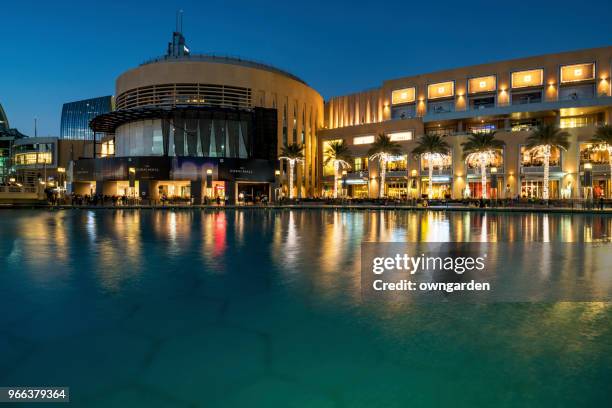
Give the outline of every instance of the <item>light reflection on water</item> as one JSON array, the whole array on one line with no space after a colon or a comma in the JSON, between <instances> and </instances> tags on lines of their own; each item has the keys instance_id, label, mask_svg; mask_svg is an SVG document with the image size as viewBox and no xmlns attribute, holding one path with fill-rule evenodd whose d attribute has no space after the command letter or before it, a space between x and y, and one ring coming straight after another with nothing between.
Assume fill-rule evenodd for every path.
<instances>
[{"instance_id":1,"label":"light reflection on water","mask_svg":"<svg viewBox=\"0 0 612 408\"><path fill-rule=\"evenodd\" d=\"M62 347L63 335L76 337L86 352L89 333L126 336L138 346L118 364L97 372L100 388L114 383L116 371L137 363L134 356L148 350L144 340L163 345L183 330L190 332L204 330L205 338L173 349L173 353L156 355L138 372L155 388L177 376L177 386L205 376L204 369L215 356L208 356L197 368L177 366L177 353L203 354L209 334L236 326L248 334L271 339L271 350L274 369L298 381L301 388L319 380L314 389L326 389L335 383L349 406L363 392L362 404L372 387L414 387L409 395L423 395L423 406L444 402L431 384L452 384L459 377L470 377L490 394L497 405L524 406L505 386L513 380L535 406L557 406L559 396L589 394L594 383L602 386L611 375L612 337L610 304L598 302L582 303L473 305L416 305L363 303L360 294L360 245L362 241L396 242L400 241L518 242L529 255L515 261L519 272L524 262L540 262L542 278L550 274L556 260L532 253L529 242L570 242L567 257L580 256L584 249L579 243L610 243L612 234L612 216L459 212L275 210L213 211L2 211L0 219L0 306L4 311L18 309L17 322L5 314L9 335L39 343L38 338L62 338L48 347ZM2 371L4 346L0 338L0 383L7 383L1 372L10 372L9 383L44 383L52 365ZM464 391L470 406L478 406L477 387L461 382L446 391ZM58 367L53 372L59 383L79 384L79 377ZM227 349L234 339L226 338L213 352L225 356L240 354L243 347ZM39 323L61 315L63 330ZM356 384L355 373L371 373L368 383ZM417 367L418 373L407 386L401 379ZM226 384L220 369L216 379L219 390ZM121 356L125 339L112 352ZM360 361L370 354L377 356L373 360ZM249 356L241 356L240 369ZM81 352L79 345L68 353ZM600 401L597 393L589 401ZM190 372L189 381L180 376Z\"/></svg>"}]
</instances>

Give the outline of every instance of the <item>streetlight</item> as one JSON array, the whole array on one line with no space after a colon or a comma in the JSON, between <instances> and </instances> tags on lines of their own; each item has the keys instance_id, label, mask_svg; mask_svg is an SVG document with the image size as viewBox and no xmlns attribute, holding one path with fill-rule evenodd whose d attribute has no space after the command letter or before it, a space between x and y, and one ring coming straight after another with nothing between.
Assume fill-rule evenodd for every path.
<instances>
[{"instance_id":1,"label":"streetlight","mask_svg":"<svg viewBox=\"0 0 612 408\"><path fill-rule=\"evenodd\" d=\"M206 170L206 194L210 199L212 196L212 178L213 170L209 168L209 169Z\"/></svg>"},{"instance_id":2,"label":"streetlight","mask_svg":"<svg viewBox=\"0 0 612 408\"><path fill-rule=\"evenodd\" d=\"M491 198L497 198L497 186L498 182L497 171L497 167L491 167L490 170L490 187L492 191L492 196L493 194L493 189L494 191L494 197Z\"/></svg>"},{"instance_id":3,"label":"streetlight","mask_svg":"<svg viewBox=\"0 0 612 408\"><path fill-rule=\"evenodd\" d=\"M589 162L584 164L584 181L583 185L586 190L585 191L585 199L588 198L592 198L592 181L593 183L592 174L592 163Z\"/></svg>"}]
</instances>

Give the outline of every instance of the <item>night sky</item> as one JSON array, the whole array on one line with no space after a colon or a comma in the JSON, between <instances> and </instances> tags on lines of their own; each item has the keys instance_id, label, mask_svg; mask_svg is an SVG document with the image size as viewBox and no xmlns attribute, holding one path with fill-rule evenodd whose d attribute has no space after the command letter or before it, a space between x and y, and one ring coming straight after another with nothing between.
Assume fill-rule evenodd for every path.
<instances>
[{"instance_id":1,"label":"night sky","mask_svg":"<svg viewBox=\"0 0 612 408\"><path fill-rule=\"evenodd\" d=\"M611 0L591 1L420 1L300 1L290 0L279 2L233 0L229 1L113 1L4 1L1 7L0 102L6 110L11 126L33 136L33 119L38 117L38 136L58 136L62 103L114 93L114 81L119 74L153 57L164 54L174 28L176 10L184 9L183 30L192 53L214 52L239 56L269 63L299 76L316 89L326 98L377 86L384 80L443 69L533 55L593 47L612 45Z\"/></svg>"}]
</instances>

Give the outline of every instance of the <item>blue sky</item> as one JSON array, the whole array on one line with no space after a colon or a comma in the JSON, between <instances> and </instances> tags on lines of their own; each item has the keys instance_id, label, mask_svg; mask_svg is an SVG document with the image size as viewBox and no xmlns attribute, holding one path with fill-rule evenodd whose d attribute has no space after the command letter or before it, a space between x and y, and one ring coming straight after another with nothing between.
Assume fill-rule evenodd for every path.
<instances>
[{"instance_id":1,"label":"blue sky","mask_svg":"<svg viewBox=\"0 0 612 408\"><path fill-rule=\"evenodd\" d=\"M612 45L611 4L609 0L557 1L420 1L281 1L132 1L36 1L6 1L1 7L3 16L0 31L3 49L0 58L0 100L12 126L33 136L33 118L38 117L39 135L58 135L61 107L64 102L114 93L114 80L120 73L164 52L174 27L176 10L184 9L183 30L192 52L215 52L236 55L269 63L298 75L315 88L326 98L380 85L383 80L448 68L532 55L584 48Z\"/></svg>"}]
</instances>

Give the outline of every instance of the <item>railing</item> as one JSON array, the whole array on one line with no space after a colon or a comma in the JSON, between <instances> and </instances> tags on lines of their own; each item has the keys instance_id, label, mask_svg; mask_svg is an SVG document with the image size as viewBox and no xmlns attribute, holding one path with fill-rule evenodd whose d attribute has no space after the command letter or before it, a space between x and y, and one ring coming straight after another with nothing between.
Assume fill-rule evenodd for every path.
<instances>
[{"instance_id":1,"label":"railing","mask_svg":"<svg viewBox=\"0 0 612 408\"><path fill-rule=\"evenodd\" d=\"M524 166L520 166L521 173L528 174L526 173L532 174L543 173L544 171L544 166ZM548 168L550 173L555 173L563 171L562 170L561 165L552 165Z\"/></svg>"},{"instance_id":2,"label":"railing","mask_svg":"<svg viewBox=\"0 0 612 408\"><path fill-rule=\"evenodd\" d=\"M37 188L35 187L29 187L9 186L0 186L0 193L37 193Z\"/></svg>"}]
</instances>

